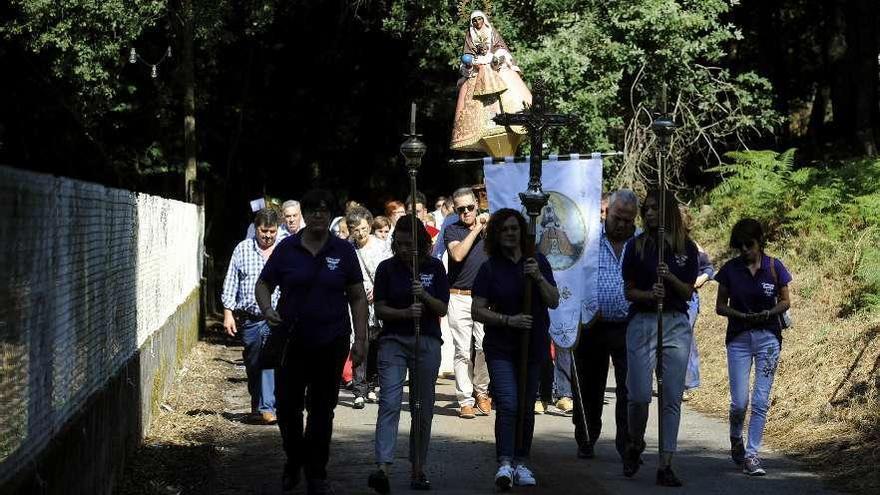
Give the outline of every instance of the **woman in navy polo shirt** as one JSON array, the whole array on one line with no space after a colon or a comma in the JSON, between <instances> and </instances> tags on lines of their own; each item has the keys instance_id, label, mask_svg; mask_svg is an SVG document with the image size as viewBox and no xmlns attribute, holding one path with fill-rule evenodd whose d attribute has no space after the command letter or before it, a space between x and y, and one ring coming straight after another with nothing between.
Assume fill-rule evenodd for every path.
<instances>
[{"instance_id":1,"label":"woman in navy polo shirt","mask_svg":"<svg viewBox=\"0 0 880 495\"><path fill-rule=\"evenodd\" d=\"M421 427L420 452L415 452L415 438L410 436L410 460L413 464L411 488L417 490L428 490L431 486L423 471L416 471L415 455L420 456L418 466L424 466L430 439L436 383L441 359L441 339L440 318L446 315L449 296L449 284L442 262L430 255L431 240L422 222L417 219L418 247L416 251L412 233L412 217L407 215L400 218L393 233L391 248L394 256L381 262L377 267L374 288L375 312L384 324L378 343L378 355L379 383L381 391L375 436L375 452L378 469L369 476L368 485L379 493L390 493L388 471L394 457L405 380L408 369L411 377L419 376L415 390L410 386L410 394L417 393L421 403ZM421 331L418 374L414 368L414 318L419 318ZM414 280L412 269L412 254L418 252L420 264L418 278ZM420 302L414 303L415 296Z\"/></svg>"},{"instance_id":2,"label":"woman in navy polo shirt","mask_svg":"<svg viewBox=\"0 0 880 495\"><path fill-rule=\"evenodd\" d=\"M278 243L255 284L255 297L269 325L290 334L282 365L276 371L276 405L278 422L287 459L282 475L282 490L291 490L299 483L301 470L305 472L308 494L333 493L327 474L334 413L338 400L340 379L344 363L349 352L350 335L353 327L355 335L352 358L356 366L362 363L366 348L368 309L360 266L353 245L330 234L329 225L335 199L328 191L311 190L302 197L301 206L306 227ZM271 307L271 293L280 286L280 297L276 310ZM304 430L304 411L309 412Z\"/></svg>"},{"instance_id":3,"label":"woman in navy polo shirt","mask_svg":"<svg viewBox=\"0 0 880 495\"><path fill-rule=\"evenodd\" d=\"M765 239L760 225L755 219L742 219L733 226L729 246L740 252L739 256L725 263L715 278L719 284L716 306L716 313L728 318L726 338L731 403L729 416L732 460L742 466L745 474L758 476L766 474L758 456L769 406L771 389L779 359L782 337L782 315L790 308L789 287L792 278L782 262L764 253ZM743 442L742 435L746 413L749 403L749 382L752 366L755 370L747 446Z\"/></svg>"},{"instance_id":4,"label":"woman in navy polo shirt","mask_svg":"<svg viewBox=\"0 0 880 495\"><path fill-rule=\"evenodd\" d=\"M629 441L623 456L623 474L628 477L634 476L640 466L640 456L645 447L644 437L652 394L653 373L656 365L657 329L657 302L663 300L663 404L662 419L664 435L655 483L662 486L682 486L681 482L671 468L672 458L677 448L677 438L680 420L680 409L692 336L692 331L687 314L698 271L698 250L694 242L689 239L676 200L670 192L667 196L666 205L664 262L658 264L659 201L660 191L653 191L648 194L640 210L645 230L627 243L622 268L626 298L632 302L626 340L627 354L628 424Z\"/></svg>"},{"instance_id":5,"label":"woman in navy polo shirt","mask_svg":"<svg viewBox=\"0 0 880 495\"><path fill-rule=\"evenodd\" d=\"M529 356L525 392L527 398L534 398L537 392L541 367L549 355L549 308L556 308L559 303L559 295L549 262L540 252L532 258L525 255L532 250L527 237L525 220L519 212L511 209L501 209L493 214L486 228L485 248L489 257L477 274L472 290L472 312L474 320L485 324L485 335L483 345L490 377L490 387L497 409L495 426L496 450L499 468L495 476L495 485L504 491L512 485L531 486L537 484L533 474L525 464L529 455L534 429L534 409L532 400L526 400L525 419L522 450L515 448L515 433L518 402L517 391L520 332L530 331ZM533 280L532 308L529 314L522 313L524 288L527 276Z\"/></svg>"}]
</instances>

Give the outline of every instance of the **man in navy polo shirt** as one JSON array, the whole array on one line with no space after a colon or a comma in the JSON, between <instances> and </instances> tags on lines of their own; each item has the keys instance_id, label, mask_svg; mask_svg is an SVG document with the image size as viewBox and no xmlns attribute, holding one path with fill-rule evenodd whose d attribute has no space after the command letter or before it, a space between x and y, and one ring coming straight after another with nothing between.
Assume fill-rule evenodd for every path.
<instances>
[{"instance_id":1,"label":"man in navy polo shirt","mask_svg":"<svg viewBox=\"0 0 880 495\"><path fill-rule=\"evenodd\" d=\"M367 334L368 307L361 270L353 246L348 242L330 235L329 228L333 198L327 191L314 190L307 193L300 201L308 227L278 244L265 266L256 285L255 294L260 308L271 326L289 329L291 337L283 364L276 374L276 409L284 448L287 458L282 479L282 489L290 490L299 482L300 468L304 468L308 494L334 493L327 481L326 465L328 461L334 410L338 400L338 387L344 363L349 351L351 325L349 307L354 321L355 341L351 351L355 367L363 361ZM275 287L280 287L281 293L277 311L271 308L270 295ZM308 409L308 425L303 433L303 409Z\"/></svg>"},{"instance_id":2,"label":"man in navy polo shirt","mask_svg":"<svg viewBox=\"0 0 880 495\"><path fill-rule=\"evenodd\" d=\"M476 197L469 187L457 189L453 194L453 202L459 221L446 228L443 240L449 252L449 268L450 298L448 308L448 320L454 343L454 368L456 387L456 396L460 406L459 416L464 419L472 419L476 416L475 405L481 414L488 415L491 410L491 403L488 397L489 375L482 346L484 334L483 324L473 321L471 313L471 287L480 268L487 258L483 243L484 230L488 217L487 213L478 215ZM475 357L471 358L473 348Z\"/></svg>"}]
</instances>

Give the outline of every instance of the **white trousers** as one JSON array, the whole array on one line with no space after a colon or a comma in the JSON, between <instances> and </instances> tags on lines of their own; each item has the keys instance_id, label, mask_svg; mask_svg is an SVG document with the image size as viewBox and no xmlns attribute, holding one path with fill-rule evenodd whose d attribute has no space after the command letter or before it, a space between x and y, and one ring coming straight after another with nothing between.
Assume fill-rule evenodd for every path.
<instances>
[{"instance_id":1,"label":"white trousers","mask_svg":"<svg viewBox=\"0 0 880 495\"><path fill-rule=\"evenodd\" d=\"M454 368L456 387L456 397L461 407L467 405L473 407L475 403L474 394L480 395L488 393L489 375L482 347L484 334L484 329L481 323L474 322L471 316L471 308L472 300L471 296L458 294L450 294L450 300L448 306L448 320L454 346ZM471 360L472 348L472 341L475 352L475 359Z\"/></svg>"}]
</instances>

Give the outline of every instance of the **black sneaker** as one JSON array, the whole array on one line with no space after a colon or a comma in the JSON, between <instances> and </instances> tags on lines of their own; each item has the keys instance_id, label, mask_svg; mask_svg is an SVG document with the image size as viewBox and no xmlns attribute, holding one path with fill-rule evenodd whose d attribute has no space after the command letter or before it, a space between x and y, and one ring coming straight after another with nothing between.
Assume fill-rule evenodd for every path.
<instances>
[{"instance_id":1,"label":"black sneaker","mask_svg":"<svg viewBox=\"0 0 880 495\"><path fill-rule=\"evenodd\" d=\"M591 459L595 457L594 446L591 442L586 442L578 446L577 457L583 459Z\"/></svg>"},{"instance_id":2,"label":"black sneaker","mask_svg":"<svg viewBox=\"0 0 880 495\"><path fill-rule=\"evenodd\" d=\"M307 495L335 495L335 491L333 490L332 486L328 480L324 479L309 479L307 482Z\"/></svg>"},{"instance_id":3,"label":"black sneaker","mask_svg":"<svg viewBox=\"0 0 880 495\"><path fill-rule=\"evenodd\" d=\"M286 462L283 469L282 478L282 491L291 491L300 483L300 467L294 467L288 462Z\"/></svg>"},{"instance_id":4,"label":"black sneaker","mask_svg":"<svg viewBox=\"0 0 880 495\"><path fill-rule=\"evenodd\" d=\"M390 493L390 483L385 471L378 469L370 474L368 480L368 486L378 493L381 494L386 494Z\"/></svg>"},{"instance_id":5,"label":"black sneaker","mask_svg":"<svg viewBox=\"0 0 880 495\"><path fill-rule=\"evenodd\" d=\"M657 485L667 487L679 487L684 486L682 482L675 474L670 465L666 467L657 470L656 483Z\"/></svg>"},{"instance_id":6,"label":"black sneaker","mask_svg":"<svg viewBox=\"0 0 880 495\"><path fill-rule=\"evenodd\" d=\"M410 487L412 490L423 491L427 491L431 490L431 484L424 473L420 473L417 477L412 478L410 482Z\"/></svg>"},{"instance_id":7,"label":"black sneaker","mask_svg":"<svg viewBox=\"0 0 880 495\"><path fill-rule=\"evenodd\" d=\"M628 442L623 458L623 474L627 477L633 477L638 472L641 462L641 454L645 448L645 442L643 441L637 443L633 442Z\"/></svg>"},{"instance_id":8,"label":"black sneaker","mask_svg":"<svg viewBox=\"0 0 880 495\"><path fill-rule=\"evenodd\" d=\"M745 460L745 450L744 443L741 437L730 437L731 446L730 453L732 459L735 464L739 466L742 466Z\"/></svg>"}]
</instances>

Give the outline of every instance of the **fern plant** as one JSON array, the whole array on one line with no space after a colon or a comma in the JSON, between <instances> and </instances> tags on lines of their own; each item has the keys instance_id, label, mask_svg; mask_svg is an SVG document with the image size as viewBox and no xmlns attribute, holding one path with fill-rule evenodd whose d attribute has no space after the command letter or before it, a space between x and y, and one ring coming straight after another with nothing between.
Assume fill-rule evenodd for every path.
<instances>
[{"instance_id":1,"label":"fern plant","mask_svg":"<svg viewBox=\"0 0 880 495\"><path fill-rule=\"evenodd\" d=\"M733 162L713 167L708 171L719 173L724 177L724 181L710 193L710 200L718 219L727 219L727 223L731 223L739 218L750 217L761 221L771 232L775 232L784 222L798 202L797 189L792 187L792 183L804 182L809 179L804 173L793 169L794 163L795 149L790 149L782 153L766 150L729 152L724 156Z\"/></svg>"}]
</instances>

